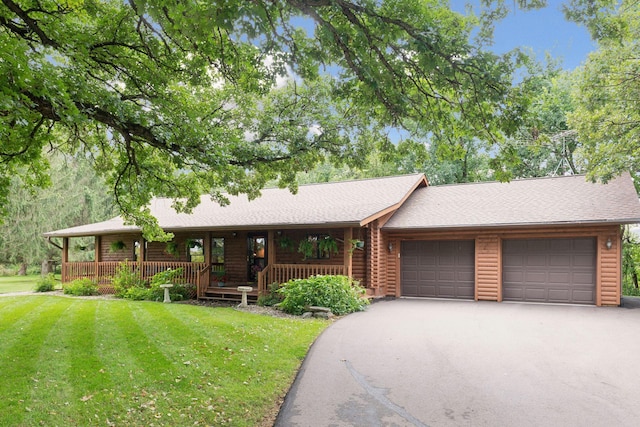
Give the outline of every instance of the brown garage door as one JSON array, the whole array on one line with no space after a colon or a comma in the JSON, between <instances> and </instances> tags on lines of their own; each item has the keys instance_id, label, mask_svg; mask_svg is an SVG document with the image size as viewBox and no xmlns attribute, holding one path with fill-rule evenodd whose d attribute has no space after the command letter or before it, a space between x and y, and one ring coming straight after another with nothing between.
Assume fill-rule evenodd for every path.
<instances>
[{"instance_id":1,"label":"brown garage door","mask_svg":"<svg viewBox=\"0 0 640 427\"><path fill-rule=\"evenodd\" d=\"M403 296L428 297L474 299L474 255L475 247L473 239L463 241L408 241L402 242L401 253L401 292Z\"/></svg>"},{"instance_id":2,"label":"brown garage door","mask_svg":"<svg viewBox=\"0 0 640 427\"><path fill-rule=\"evenodd\" d=\"M503 244L503 299L515 301L595 304L595 283L596 243L594 238L568 238L566 239L539 239L505 240Z\"/></svg>"}]
</instances>

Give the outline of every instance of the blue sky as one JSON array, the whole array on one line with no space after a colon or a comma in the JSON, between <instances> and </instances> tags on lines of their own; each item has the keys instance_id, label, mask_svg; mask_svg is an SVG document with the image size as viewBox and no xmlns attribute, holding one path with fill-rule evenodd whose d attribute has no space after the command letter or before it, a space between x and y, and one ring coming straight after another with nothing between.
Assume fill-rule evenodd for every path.
<instances>
[{"instance_id":1,"label":"blue sky","mask_svg":"<svg viewBox=\"0 0 640 427\"><path fill-rule=\"evenodd\" d=\"M561 60L562 67L568 70L572 70L586 60L588 53L595 50L597 46L591 39L586 28L565 20L561 9L562 1L554 0L548 0L548 7L538 10L525 12L519 9L511 13L496 26L493 50L497 53L503 53L517 47L531 47L539 60L544 60L546 51L553 57ZM451 0L452 9L464 12L464 4L470 0Z\"/></svg>"}]
</instances>

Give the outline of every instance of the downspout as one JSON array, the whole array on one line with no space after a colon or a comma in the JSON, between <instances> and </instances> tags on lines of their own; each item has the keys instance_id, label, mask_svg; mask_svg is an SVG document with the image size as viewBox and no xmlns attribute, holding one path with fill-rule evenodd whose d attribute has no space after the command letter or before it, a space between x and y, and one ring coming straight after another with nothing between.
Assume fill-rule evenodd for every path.
<instances>
[{"instance_id":1,"label":"downspout","mask_svg":"<svg viewBox=\"0 0 640 427\"><path fill-rule=\"evenodd\" d=\"M51 237L47 237L47 243L48 243L57 248L61 250L63 250L63 247L59 245L58 244L51 240L52 239Z\"/></svg>"}]
</instances>

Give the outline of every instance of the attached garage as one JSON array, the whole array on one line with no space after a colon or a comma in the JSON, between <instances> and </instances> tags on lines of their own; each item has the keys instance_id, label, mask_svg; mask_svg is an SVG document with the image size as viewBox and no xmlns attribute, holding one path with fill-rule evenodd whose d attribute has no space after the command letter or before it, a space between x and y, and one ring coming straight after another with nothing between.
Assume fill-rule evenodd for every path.
<instances>
[{"instance_id":1,"label":"attached garage","mask_svg":"<svg viewBox=\"0 0 640 427\"><path fill-rule=\"evenodd\" d=\"M603 306L619 306L621 302L621 260L622 250L621 225L640 223L640 203L630 174L626 173L605 183L592 183L583 176L570 176L517 180L506 183L494 182L418 187L396 212L382 225L384 251L387 255L380 277L387 277L387 296L424 296L454 298L473 298L479 301L515 301L581 304ZM466 247L460 254L454 253L447 245L459 244Z\"/></svg>"},{"instance_id":2,"label":"attached garage","mask_svg":"<svg viewBox=\"0 0 640 427\"><path fill-rule=\"evenodd\" d=\"M475 242L471 240L443 240L439 241L403 241L401 248L401 296L470 299L474 299L474 284Z\"/></svg>"},{"instance_id":3,"label":"attached garage","mask_svg":"<svg viewBox=\"0 0 640 427\"><path fill-rule=\"evenodd\" d=\"M502 249L503 259L503 300L512 301L584 304L596 304L596 239L591 237L582 238L526 239L504 240Z\"/></svg>"}]
</instances>

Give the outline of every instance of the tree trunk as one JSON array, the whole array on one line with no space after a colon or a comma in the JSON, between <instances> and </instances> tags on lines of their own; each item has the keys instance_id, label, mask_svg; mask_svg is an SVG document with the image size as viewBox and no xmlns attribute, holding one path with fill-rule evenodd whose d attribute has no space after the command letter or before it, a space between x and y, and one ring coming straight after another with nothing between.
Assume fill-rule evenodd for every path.
<instances>
[{"instance_id":1,"label":"tree trunk","mask_svg":"<svg viewBox=\"0 0 640 427\"><path fill-rule=\"evenodd\" d=\"M20 266L19 270L17 274L19 275L17 276L25 276L27 272L27 264L25 263L21 263Z\"/></svg>"},{"instance_id":2,"label":"tree trunk","mask_svg":"<svg viewBox=\"0 0 640 427\"><path fill-rule=\"evenodd\" d=\"M54 272L53 269L54 263L50 260L46 260L46 259L42 261L41 268L41 275L44 276Z\"/></svg>"}]
</instances>

